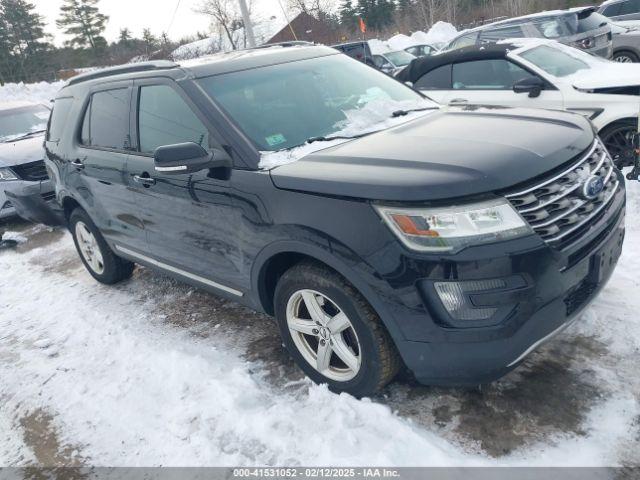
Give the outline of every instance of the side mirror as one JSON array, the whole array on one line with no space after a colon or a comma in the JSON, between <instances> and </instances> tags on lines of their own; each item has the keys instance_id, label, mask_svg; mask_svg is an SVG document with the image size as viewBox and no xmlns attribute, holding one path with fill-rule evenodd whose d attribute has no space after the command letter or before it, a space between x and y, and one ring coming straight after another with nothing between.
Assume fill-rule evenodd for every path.
<instances>
[{"instance_id":1,"label":"side mirror","mask_svg":"<svg viewBox=\"0 0 640 480\"><path fill-rule=\"evenodd\" d=\"M230 159L226 158L215 159L213 153L206 150L201 146L193 142L184 143L161 146L156 149L154 153L154 163L156 172L167 174L185 174L194 173L206 169L225 167L231 167Z\"/></svg>"},{"instance_id":2,"label":"side mirror","mask_svg":"<svg viewBox=\"0 0 640 480\"><path fill-rule=\"evenodd\" d=\"M529 98L535 98L539 97L542 91L545 87L544 81L538 77L531 76L520 80L513 85L513 91L516 93L528 93Z\"/></svg>"}]
</instances>

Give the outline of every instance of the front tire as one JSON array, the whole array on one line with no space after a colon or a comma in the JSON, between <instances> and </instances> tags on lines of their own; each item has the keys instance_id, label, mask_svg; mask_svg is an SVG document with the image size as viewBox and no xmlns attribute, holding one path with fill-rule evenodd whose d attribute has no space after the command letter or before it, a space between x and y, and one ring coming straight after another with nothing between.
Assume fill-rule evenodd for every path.
<instances>
[{"instance_id":1,"label":"front tire","mask_svg":"<svg viewBox=\"0 0 640 480\"><path fill-rule=\"evenodd\" d=\"M626 119L617 121L603 128L599 133L600 138L609 152L616 166L620 169L634 165L635 155L634 137L638 130L638 119L633 119Z\"/></svg>"},{"instance_id":2,"label":"front tire","mask_svg":"<svg viewBox=\"0 0 640 480\"><path fill-rule=\"evenodd\" d=\"M620 51L613 54L612 60L619 63L638 63L640 60L637 54L629 51Z\"/></svg>"},{"instance_id":3,"label":"front tire","mask_svg":"<svg viewBox=\"0 0 640 480\"><path fill-rule=\"evenodd\" d=\"M282 276L275 291L275 314L284 343L293 358L306 375L318 384L326 383L333 392L348 392L357 397L372 395L384 387L397 373L401 364L400 358L386 329L373 309L353 286L335 272L318 264L303 262L293 267Z\"/></svg>"},{"instance_id":4,"label":"front tire","mask_svg":"<svg viewBox=\"0 0 640 480\"><path fill-rule=\"evenodd\" d=\"M116 256L106 242L103 236L85 211L78 207L71 214L69 220L69 227L78 253L85 267L94 278L101 283L111 285L131 277L135 264Z\"/></svg>"}]
</instances>

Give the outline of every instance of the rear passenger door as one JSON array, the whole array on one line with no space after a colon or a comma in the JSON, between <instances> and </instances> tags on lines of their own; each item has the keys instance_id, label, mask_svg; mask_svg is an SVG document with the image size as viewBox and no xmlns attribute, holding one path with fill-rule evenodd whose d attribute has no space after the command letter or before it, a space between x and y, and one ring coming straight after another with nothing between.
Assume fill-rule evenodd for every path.
<instances>
[{"instance_id":1,"label":"rear passenger door","mask_svg":"<svg viewBox=\"0 0 640 480\"><path fill-rule=\"evenodd\" d=\"M157 147L193 141L218 156L226 154L217 135L197 107L174 81L166 78L135 81L134 88L132 126L136 144L129 161L128 175L140 217L146 229L149 250L135 253L153 257L163 268L171 270L176 268L196 275L201 283L203 278L213 280L217 289L238 284L241 262L235 240L235 226L239 222L230 191L229 179L217 178L216 173L206 170L190 174L168 174L155 172L153 154Z\"/></svg>"},{"instance_id":2,"label":"rear passenger door","mask_svg":"<svg viewBox=\"0 0 640 480\"><path fill-rule=\"evenodd\" d=\"M91 89L83 106L82 121L68 166L67 182L82 199L82 204L108 241L116 241L122 244L144 247L146 243L143 227L136 214L136 210L127 187L126 165L131 144L129 127L130 107L132 91L132 81L126 81L99 85Z\"/></svg>"}]
</instances>

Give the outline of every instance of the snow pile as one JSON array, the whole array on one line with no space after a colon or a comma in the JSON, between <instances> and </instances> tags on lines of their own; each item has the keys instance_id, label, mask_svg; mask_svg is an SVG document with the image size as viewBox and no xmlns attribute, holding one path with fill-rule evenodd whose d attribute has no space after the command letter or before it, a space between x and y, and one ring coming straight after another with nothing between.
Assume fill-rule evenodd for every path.
<instances>
[{"instance_id":1,"label":"snow pile","mask_svg":"<svg viewBox=\"0 0 640 480\"><path fill-rule=\"evenodd\" d=\"M16 101L27 101L37 103L43 103L48 104L55 96L58 91L64 86L65 82L61 81L51 83L43 82L30 84L18 83L8 83L0 87L0 103Z\"/></svg>"},{"instance_id":2,"label":"snow pile","mask_svg":"<svg viewBox=\"0 0 640 480\"><path fill-rule=\"evenodd\" d=\"M367 92L371 98L361 98L362 107L343 111L345 119L333 125L337 130L327 137L339 136L352 137L366 134L396 126L429 113L429 110L412 112L404 116L392 117L393 113L400 110L410 110L430 108L437 108L435 104L427 100L405 101L394 101L387 98L382 98L374 87ZM261 152L260 169L268 169L294 162L316 151L348 141L350 139L337 139L330 142L317 141L313 143L290 149L272 152Z\"/></svg>"},{"instance_id":3,"label":"snow pile","mask_svg":"<svg viewBox=\"0 0 640 480\"><path fill-rule=\"evenodd\" d=\"M430 45L445 43L450 41L459 33L452 24L445 22L439 21L432 26L428 32L419 31L413 32L410 36L403 34L398 34L385 41L374 39L368 41L373 54L384 53L390 51L402 50L415 45L421 45L425 44Z\"/></svg>"},{"instance_id":4,"label":"snow pile","mask_svg":"<svg viewBox=\"0 0 640 480\"><path fill-rule=\"evenodd\" d=\"M172 52L171 57L176 61L191 59L215 53L220 51L220 43L218 39L210 37L179 46L179 47Z\"/></svg>"}]
</instances>

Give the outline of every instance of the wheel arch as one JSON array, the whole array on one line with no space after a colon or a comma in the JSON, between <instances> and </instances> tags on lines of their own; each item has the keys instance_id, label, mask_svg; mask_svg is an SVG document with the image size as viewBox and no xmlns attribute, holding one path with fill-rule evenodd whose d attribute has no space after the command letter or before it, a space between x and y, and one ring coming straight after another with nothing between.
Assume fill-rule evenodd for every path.
<instances>
[{"instance_id":1,"label":"wheel arch","mask_svg":"<svg viewBox=\"0 0 640 480\"><path fill-rule=\"evenodd\" d=\"M305 260L319 263L331 269L349 281L368 302L384 324L395 342L405 340L394 319L388 312L370 285L351 267L338 256L320 247L296 241L282 241L270 245L261 251L257 257L252 270L252 288L262 309L270 315L274 314L273 296L277 282L281 275L294 265ZM357 258L351 251L352 258Z\"/></svg>"}]
</instances>

